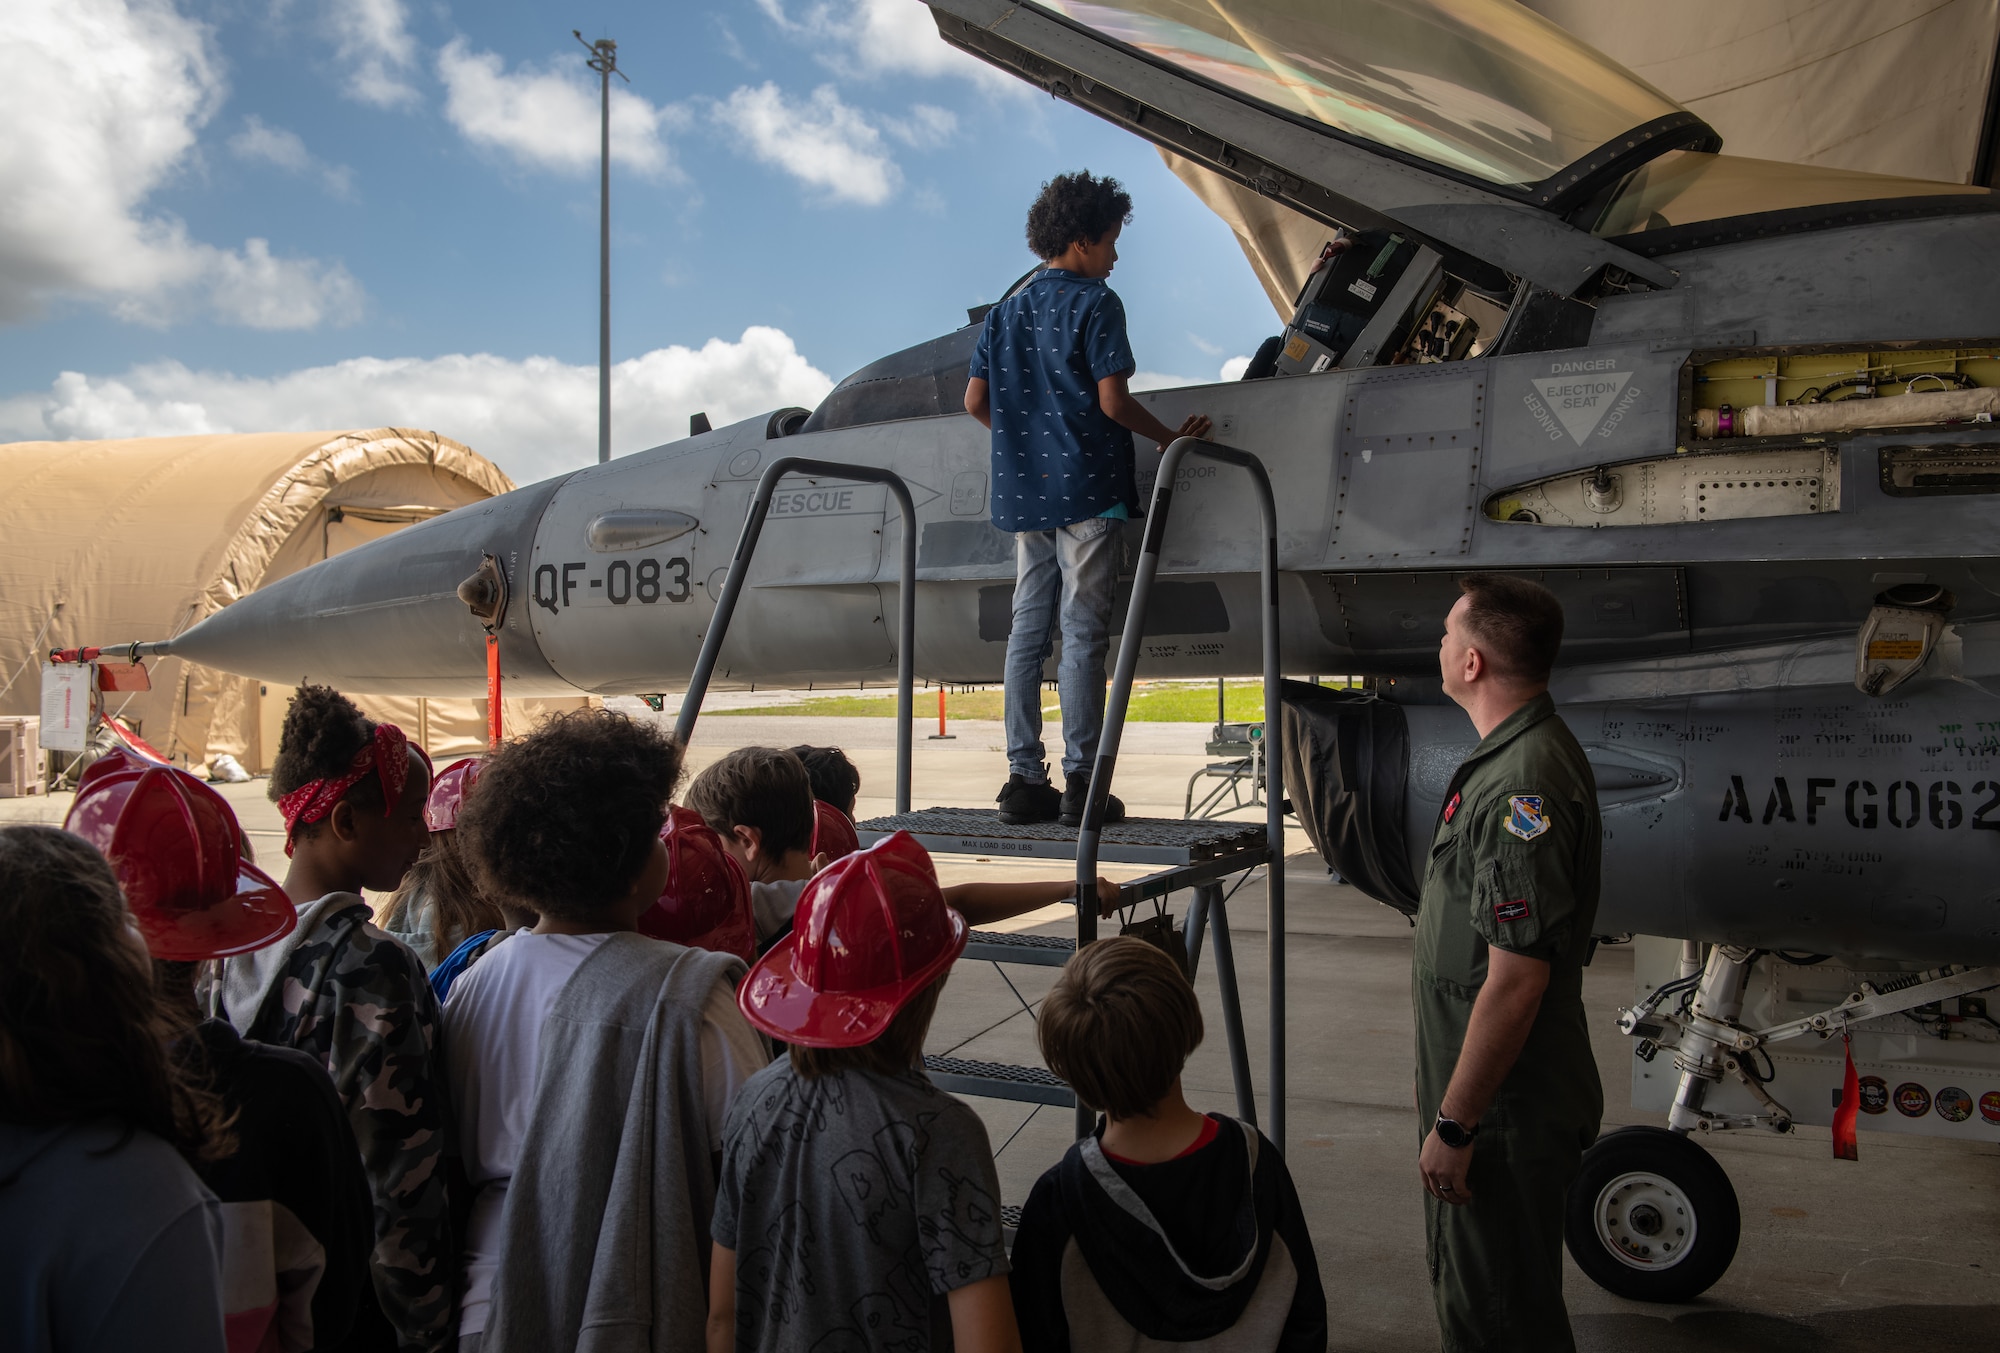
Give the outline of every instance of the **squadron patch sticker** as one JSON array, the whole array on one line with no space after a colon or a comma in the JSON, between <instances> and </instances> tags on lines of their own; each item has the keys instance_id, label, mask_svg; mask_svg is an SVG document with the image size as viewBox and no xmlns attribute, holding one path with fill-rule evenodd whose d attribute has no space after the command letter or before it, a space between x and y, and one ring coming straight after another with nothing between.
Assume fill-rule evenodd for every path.
<instances>
[{"instance_id":1,"label":"squadron patch sticker","mask_svg":"<svg viewBox=\"0 0 2000 1353\"><path fill-rule=\"evenodd\" d=\"M1889 1093L1887 1085L1883 1078L1871 1075L1859 1077L1857 1097L1860 1111L1872 1114L1886 1113L1889 1103Z\"/></svg>"},{"instance_id":2,"label":"squadron patch sticker","mask_svg":"<svg viewBox=\"0 0 2000 1353\"><path fill-rule=\"evenodd\" d=\"M1518 795L1510 797L1508 818L1504 825L1506 830L1523 840L1533 840L1548 830L1551 824L1544 811L1544 798L1538 795Z\"/></svg>"},{"instance_id":3,"label":"squadron patch sticker","mask_svg":"<svg viewBox=\"0 0 2000 1353\"><path fill-rule=\"evenodd\" d=\"M2000 1091L1988 1091L1981 1095L1978 1106L1981 1116L1989 1123L2000 1124Z\"/></svg>"},{"instance_id":4,"label":"squadron patch sticker","mask_svg":"<svg viewBox=\"0 0 2000 1353\"><path fill-rule=\"evenodd\" d=\"M1500 922L1509 922L1528 919L1530 913L1528 904L1524 898L1494 903L1493 908L1495 919Z\"/></svg>"},{"instance_id":5,"label":"squadron patch sticker","mask_svg":"<svg viewBox=\"0 0 2000 1353\"><path fill-rule=\"evenodd\" d=\"M1956 1085L1939 1088L1935 1096L1935 1111L1941 1118L1953 1123L1966 1121L1972 1114L1973 1102L1968 1092Z\"/></svg>"},{"instance_id":6,"label":"squadron patch sticker","mask_svg":"<svg viewBox=\"0 0 2000 1353\"><path fill-rule=\"evenodd\" d=\"M1907 1117L1915 1118L1924 1116L1931 1108L1931 1095L1925 1087L1915 1082L1907 1082L1896 1086L1892 1101L1897 1111Z\"/></svg>"}]
</instances>

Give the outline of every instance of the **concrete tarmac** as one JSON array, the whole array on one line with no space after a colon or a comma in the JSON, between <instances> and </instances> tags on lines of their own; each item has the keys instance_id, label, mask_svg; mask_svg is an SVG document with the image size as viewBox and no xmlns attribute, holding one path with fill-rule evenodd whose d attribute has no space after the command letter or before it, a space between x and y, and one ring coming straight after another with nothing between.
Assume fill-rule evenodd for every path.
<instances>
[{"instance_id":1,"label":"concrete tarmac","mask_svg":"<svg viewBox=\"0 0 2000 1353\"><path fill-rule=\"evenodd\" d=\"M1834 1161L1825 1129L1707 1141L1738 1190L1744 1230L1734 1267L1696 1303L1666 1307L1625 1301L1598 1289L1566 1260L1566 1293L1583 1353L1873 1353L1986 1345L2000 1318L2000 1147L1869 1133L1863 1125L1859 1163ZM1411 1075L1410 926L1395 912L1329 879L1294 826L1286 866L1288 969L1288 1160L1310 1221L1338 1353L1417 1353L1438 1347L1425 1268ZM928 1051L987 1060L1037 1063L1031 1013L1054 979L1054 970L966 963L952 976L933 1028ZM697 728L688 760L695 770L737 745L827 743L844 746L863 771L861 817L892 810L895 726L891 720L707 714ZM1006 776L1003 740L997 723L952 723L953 741L927 741L935 723L919 722L914 746L913 805L986 806ZM1202 766L1207 725L1131 724L1115 787L1135 815L1180 817L1187 777ZM972 1100L990 1130L1006 1202L1018 1203L1072 1138L1069 1111ZM1630 949L1601 946L1584 984L1611 1127L1652 1120L1629 1109L1630 1045L1615 1029L1615 1009L1633 998ZM1259 1115L1267 1119L1268 928L1261 870L1228 902ZM1235 1112L1211 946L1196 977L1209 1030L1184 1079L1196 1107ZM261 781L220 788L236 805L267 868L282 874L281 827ZM1063 863L940 858L944 879L1066 877ZM61 821L68 797L0 800L0 821ZM1074 933L1069 911L1056 907L1014 923L1044 934ZM1144 870L1107 866L1115 878Z\"/></svg>"}]
</instances>

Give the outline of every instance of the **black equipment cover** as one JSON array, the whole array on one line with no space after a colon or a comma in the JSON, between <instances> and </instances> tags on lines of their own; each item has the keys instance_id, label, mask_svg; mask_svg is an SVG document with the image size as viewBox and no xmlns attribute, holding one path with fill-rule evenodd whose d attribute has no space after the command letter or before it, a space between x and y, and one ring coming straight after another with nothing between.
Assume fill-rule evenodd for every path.
<instances>
[{"instance_id":1,"label":"black equipment cover","mask_svg":"<svg viewBox=\"0 0 2000 1353\"><path fill-rule=\"evenodd\" d=\"M1409 754L1408 728L1401 708L1370 693L1325 688L1289 680L1282 685L1284 729L1284 783L1298 819L1322 857L1350 883L1369 896L1413 918L1418 908L1419 888L1412 867L1405 823L1405 802Z\"/></svg>"}]
</instances>

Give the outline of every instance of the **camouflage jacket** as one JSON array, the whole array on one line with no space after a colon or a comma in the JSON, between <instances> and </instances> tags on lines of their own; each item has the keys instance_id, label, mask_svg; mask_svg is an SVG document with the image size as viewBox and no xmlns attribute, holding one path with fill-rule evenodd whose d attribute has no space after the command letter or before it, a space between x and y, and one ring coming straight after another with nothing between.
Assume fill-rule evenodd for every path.
<instances>
[{"instance_id":1,"label":"camouflage jacket","mask_svg":"<svg viewBox=\"0 0 2000 1353\"><path fill-rule=\"evenodd\" d=\"M405 1353L432 1353L452 1344L457 1246L448 1194L449 1105L440 1042L440 1010L421 963L412 951L374 925L367 904L357 895L335 893L299 908L299 925L281 944L227 961L222 981L230 1020L246 1038L301 1049L324 1064L348 1113L373 1192L375 1242L371 1265L377 1298Z\"/></svg>"}]
</instances>

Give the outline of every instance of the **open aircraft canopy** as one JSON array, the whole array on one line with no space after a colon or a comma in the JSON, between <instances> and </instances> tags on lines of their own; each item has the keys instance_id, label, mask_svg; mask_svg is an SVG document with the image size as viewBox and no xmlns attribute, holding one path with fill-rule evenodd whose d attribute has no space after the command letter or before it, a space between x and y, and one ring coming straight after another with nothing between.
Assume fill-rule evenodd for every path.
<instances>
[{"instance_id":1,"label":"open aircraft canopy","mask_svg":"<svg viewBox=\"0 0 2000 1353\"><path fill-rule=\"evenodd\" d=\"M1977 210L1992 194L1962 185L1720 155L1720 138L1699 116L1549 20L1506 0L929 0L943 39L1155 142L1211 206L1233 195L1206 175L1323 224L1359 230L1391 228L1422 238L1446 256L1456 274L1492 289L1506 272L1565 295L1587 294L1608 266L1652 286L1673 286L1676 274L1653 257L1706 241L1687 227L1708 221L1845 204L1952 196Z\"/></svg>"},{"instance_id":2,"label":"open aircraft canopy","mask_svg":"<svg viewBox=\"0 0 2000 1353\"><path fill-rule=\"evenodd\" d=\"M944 40L1315 220L1359 230L1394 229L1429 242L1454 263L1454 271L1497 290L1508 272L1567 296L1585 290L1610 267L1653 287L1674 285L1673 271L1601 239L1563 219L1640 165L1672 149L1716 149L1717 137L1700 119L1533 13L1501 0L1247 0L1226 6L1162 0L1093 4L1077 0L929 0Z\"/></svg>"},{"instance_id":3,"label":"open aircraft canopy","mask_svg":"<svg viewBox=\"0 0 2000 1353\"><path fill-rule=\"evenodd\" d=\"M1486 183L1526 189L1547 180L1635 128L1686 113L1678 104L1550 22L1508 0L1396 3L1384 0L1231 0L1046 0L1046 7L1156 60L1290 114Z\"/></svg>"}]
</instances>

